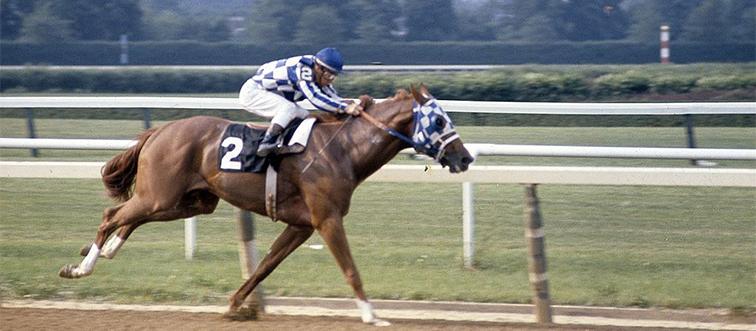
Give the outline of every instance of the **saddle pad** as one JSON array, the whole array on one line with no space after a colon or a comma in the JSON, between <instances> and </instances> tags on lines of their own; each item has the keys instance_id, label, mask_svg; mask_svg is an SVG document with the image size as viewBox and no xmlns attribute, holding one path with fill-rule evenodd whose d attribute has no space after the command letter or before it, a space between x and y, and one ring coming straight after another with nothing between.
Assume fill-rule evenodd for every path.
<instances>
[{"instance_id":1,"label":"saddle pad","mask_svg":"<svg viewBox=\"0 0 756 331\"><path fill-rule=\"evenodd\" d=\"M233 123L226 128L223 134L219 148L219 170L226 172L250 172L259 173L264 172L269 164L277 168L282 155L272 153L265 157L258 157L256 153L259 143L263 138L265 133L265 129L253 129L245 124ZM283 148L288 151L292 150L300 153L306 145L312 127L315 121L314 117L304 120L298 119L294 119L282 134L284 138L284 145L290 148Z\"/></svg>"}]
</instances>

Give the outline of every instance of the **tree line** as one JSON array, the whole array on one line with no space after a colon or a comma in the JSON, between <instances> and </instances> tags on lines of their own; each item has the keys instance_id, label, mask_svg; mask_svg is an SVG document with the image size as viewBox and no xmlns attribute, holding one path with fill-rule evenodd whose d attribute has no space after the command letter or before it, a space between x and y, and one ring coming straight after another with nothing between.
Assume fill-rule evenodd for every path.
<instances>
[{"instance_id":1,"label":"tree line","mask_svg":"<svg viewBox=\"0 0 756 331\"><path fill-rule=\"evenodd\" d=\"M95 4L88 0L0 0L0 37L4 40L45 43L65 41L116 40L124 33L134 40L196 40L210 42L230 41L256 43L289 42L324 44L352 41L387 42L406 41L492 41L521 42L596 41L619 40L655 43L658 39L660 24L672 26L672 40L695 42L753 42L756 38L756 1L752 0L347 0L227 0L198 8L186 0L100 0Z\"/></svg>"}]
</instances>

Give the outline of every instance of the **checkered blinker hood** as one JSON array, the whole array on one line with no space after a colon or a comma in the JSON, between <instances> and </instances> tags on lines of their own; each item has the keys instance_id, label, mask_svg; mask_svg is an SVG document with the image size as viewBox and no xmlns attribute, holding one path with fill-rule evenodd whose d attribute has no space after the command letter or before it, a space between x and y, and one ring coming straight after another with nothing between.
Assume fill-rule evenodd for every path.
<instances>
[{"instance_id":1,"label":"checkered blinker hood","mask_svg":"<svg viewBox=\"0 0 756 331\"><path fill-rule=\"evenodd\" d=\"M413 144L416 151L432 157L437 161L443 156L446 146L453 141L460 138L455 129L450 118L444 110L437 104L435 99L430 99L425 104L421 105L416 102L413 106L413 113L414 125L412 137Z\"/></svg>"}]
</instances>

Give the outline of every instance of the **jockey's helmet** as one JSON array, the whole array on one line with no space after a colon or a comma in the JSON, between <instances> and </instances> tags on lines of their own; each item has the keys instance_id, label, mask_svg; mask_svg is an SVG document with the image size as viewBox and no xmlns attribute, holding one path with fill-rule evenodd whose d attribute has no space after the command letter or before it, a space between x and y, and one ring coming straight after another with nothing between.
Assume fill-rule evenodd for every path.
<instances>
[{"instance_id":1,"label":"jockey's helmet","mask_svg":"<svg viewBox=\"0 0 756 331\"><path fill-rule=\"evenodd\" d=\"M340 52L335 48L328 47L321 50L315 55L316 61L320 65L325 67L331 71L336 74L340 73L342 71L343 63L343 58Z\"/></svg>"}]
</instances>

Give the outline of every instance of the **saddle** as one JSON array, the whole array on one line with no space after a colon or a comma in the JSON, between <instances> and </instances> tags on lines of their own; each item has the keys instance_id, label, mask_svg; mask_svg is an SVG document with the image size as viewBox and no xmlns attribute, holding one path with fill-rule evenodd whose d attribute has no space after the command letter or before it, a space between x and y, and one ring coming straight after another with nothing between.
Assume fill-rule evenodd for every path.
<instances>
[{"instance_id":1,"label":"saddle","mask_svg":"<svg viewBox=\"0 0 756 331\"><path fill-rule=\"evenodd\" d=\"M272 153L264 158L256 155L257 148L265 133L266 127L261 126L233 123L228 126L224 132L219 149L219 170L226 172L247 172L260 173L264 171L270 166L277 170L283 155L302 153L305 149L312 128L316 120L314 117L305 119L294 119L287 127L282 134L282 144Z\"/></svg>"}]
</instances>

